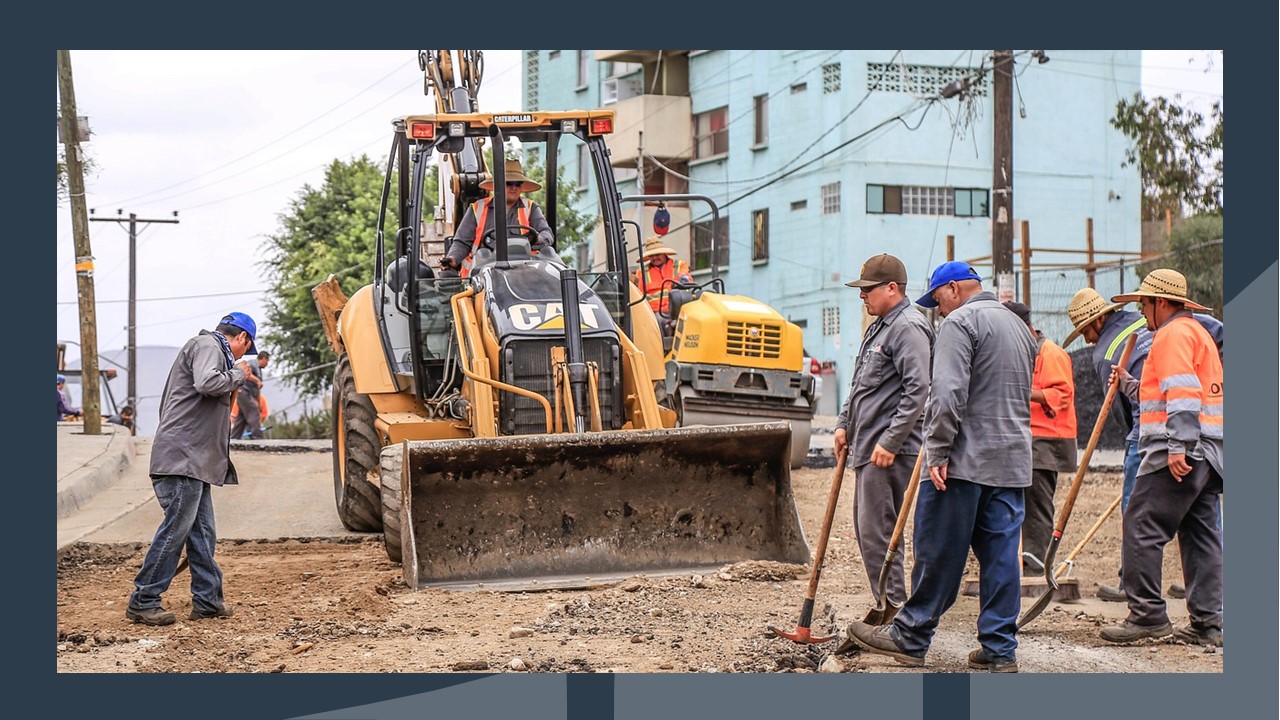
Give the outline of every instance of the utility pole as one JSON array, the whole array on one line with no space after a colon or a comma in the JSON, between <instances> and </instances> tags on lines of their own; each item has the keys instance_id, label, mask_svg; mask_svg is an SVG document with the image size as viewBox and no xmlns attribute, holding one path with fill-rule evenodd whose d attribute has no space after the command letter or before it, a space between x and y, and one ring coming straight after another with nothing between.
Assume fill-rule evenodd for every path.
<instances>
[{"instance_id":1,"label":"utility pole","mask_svg":"<svg viewBox=\"0 0 1280 720\"><path fill-rule=\"evenodd\" d=\"M80 130L76 107L69 50L57 50L57 59L62 137L65 148L65 158L72 219L81 339L83 432L87 435L100 435L102 421L97 347L93 265L87 221L82 162L79 137Z\"/></svg>"},{"instance_id":2,"label":"utility pole","mask_svg":"<svg viewBox=\"0 0 1280 720\"><path fill-rule=\"evenodd\" d=\"M136 337L136 243L138 223L178 223L177 211L173 212L175 219L139 219L135 212L128 215L129 245L129 272L128 327L127 370L128 374L127 403L133 410L136 419L138 415ZM105 218L91 217L89 221L114 222L122 222L121 218ZM118 215L122 215L123 210L118 210ZM136 432L136 421L132 432Z\"/></svg>"},{"instance_id":3,"label":"utility pole","mask_svg":"<svg viewBox=\"0 0 1280 720\"><path fill-rule=\"evenodd\" d=\"M993 93L994 115L992 205L993 214L992 233L992 261L998 300L1003 302L1014 298L1013 261L1013 185L1012 86L1013 56L1011 50L994 50L993 55Z\"/></svg>"}]
</instances>

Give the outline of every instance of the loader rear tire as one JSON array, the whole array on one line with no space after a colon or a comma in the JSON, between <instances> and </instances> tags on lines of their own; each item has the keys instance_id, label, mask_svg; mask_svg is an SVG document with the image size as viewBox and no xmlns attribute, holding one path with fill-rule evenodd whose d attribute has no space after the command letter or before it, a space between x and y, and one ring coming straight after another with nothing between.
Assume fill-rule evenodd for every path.
<instances>
[{"instance_id":1,"label":"loader rear tire","mask_svg":"<svg viewBox=\"0 0 1280 720\"><path fill-rule=\"evenodd\" d=\"M401 529L400 509L401 505L401 490L400 481L403 459L403 449L398 446L383 448L380 456L381 502L381 515L385 549L390 560L398 563L402 561Z\"/></svg>"},{"instance_id":2,"label":"loader rear tire","mask_svg":"<svg viewBox=\"0 0 1280 720\"><path fill-rule=\"evenodd\" d=\"M380 447L374 426L376 412L370 397L356 392L353 374L348 356L344 353L339 359L335 370L331 410L333 425L333 463L336 507L340 520L347 529L359 532L375 532L382 529L380 487L371 478L379 469L378 455Z\"/></svg>"}]
</instances>

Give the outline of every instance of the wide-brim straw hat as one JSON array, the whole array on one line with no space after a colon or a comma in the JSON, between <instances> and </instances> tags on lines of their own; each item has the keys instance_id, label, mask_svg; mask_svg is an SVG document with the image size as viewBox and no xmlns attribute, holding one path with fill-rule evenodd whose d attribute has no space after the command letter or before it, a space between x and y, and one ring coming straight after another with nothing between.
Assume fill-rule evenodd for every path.
<instances>
[{"instance_id":1,"label":"wide-brim straw hat","mask_svg":"<svg viewBox=\"0 0 1280 720\"><path fill-rule=\"evenodd\" d=\"M1185 304L1187 308L1195 310L1208 310L1209 308L1194 302L1188 296L1187 282L1184 275L1173 269L1155 269L1143 279L1136 291L1112 297L1112 301L1122 303L1139 301L1143 298L1163 298Z\"/></svg>"},{"instance_id":2,"label":"wide-brim straw hat","mask_svg":"<svg viewBox=\"0 0 1280 720\"><path fill-rule=\"evenodd\" d=\"M505 176L505 182L512 182L519 181L522 183L520 192L532 192L541 189L541 185L524 174L520 160L507 159L504 164ZM491 177L479 183L481 188L487 190L493 190L495 180Z\"/></svg>"},{"instance_id":3,"label":"wide-brim straw hat","mask_svg":"<svg viewBox=\"0 0 1280 720\"><path fill-rule=\"evenodd\" d=\"M1066 347L1078 336L1083 332L1084 328L1107 314L1123 307L1124 303L1108 303L1094 288L1085 288L1076 292L1069 303L1068 316L1074 327L1073 331L1062 341L1062 347Z\"/></svg>"},{"instance_id":4,"label":"wide-brim straw hat","mask_svg":"<svg viewBox=\"0 0 1280 720\"><path fill-rule=\"evenodd\" d=\"M658 236L651 236L646 240L643 256L644 260L657 255L669 255L673 256L679 254L675 250L662 244L662 239Z\"/></svg>"}]
</instances>

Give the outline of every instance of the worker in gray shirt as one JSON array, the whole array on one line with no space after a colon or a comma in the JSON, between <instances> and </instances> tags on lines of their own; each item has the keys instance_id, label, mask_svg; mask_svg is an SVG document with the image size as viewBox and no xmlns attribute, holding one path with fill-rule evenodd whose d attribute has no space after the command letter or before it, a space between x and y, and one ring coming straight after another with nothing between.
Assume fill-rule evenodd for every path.
<instances>
[{"instance_id":1,"label":"worker in gray shirt","mask_svg":"<svg viewBox=\"0 0 1280 720\"><path fill-rule=\"evenodd\" d=\"M982 288L980 276L967 263L952 261L940 265L931 276L928 292L916 302L925 307L938 307L944 317L936 336L930 395L925 409L924 448L931 483L921 483L915 516L913 590L892 624L876 627L855 621L847 630L854 641L869 651L894 657L904 664L921 667L941 617L957 599L970 547L981 565L978 637L981 646L968 656L969 668L1016 673L1016 625L1021 601L1019 543L1024 512L1023 490L1031 481L1030 395L1037 347L1022 321Z\"/></svg>"},{"instance_id":2,"label":"worker in gray shirt","mask_svg":"<svg viewBox=\"0 0 1280 720\"><path fill-rule=\"evenodd\" d=\"M847 465L857 471L854 504L855 533L873 595L877 592L879 575L910 476L922 444L922 417L928 394L933 331L923 314L916 310L904 294L907 281L906 268L898 258L883 253L864 262L859 279L846 284L858 288L868 314L877 318L865 331L854 369L851 387L838 420L833 444L838 458L848 453ZM902 555L895 558L886 592L891 603L900 607L906 598Z\"/></svg>"}]
</instances>

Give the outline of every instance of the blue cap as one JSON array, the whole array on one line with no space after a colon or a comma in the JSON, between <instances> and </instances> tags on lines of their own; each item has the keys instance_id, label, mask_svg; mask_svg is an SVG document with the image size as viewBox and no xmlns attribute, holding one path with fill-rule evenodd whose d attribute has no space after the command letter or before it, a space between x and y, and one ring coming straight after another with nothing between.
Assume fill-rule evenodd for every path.
<instances>
[{"instance_id":1,"label":"blue cap","mask_svg":"<svg viewBox=\"0 0 1280 720\"><path fill-rule=\"evenodd\" d=\"M62 374L57 374L57 380L56 384L64 384L66 381L66 377Z\"/></svg>"},{"instance_id":2,"label":"blue cap","mask_svg":"<svg viewBox=\"0 0 1280 720\"><path fill-rule=\"evenodd\" d=\"M920 307L935 308L939 306L932 296L933 291L950 282L968 280L974 280L981 281L981 278L971 265L962 261L948 261L938 266L933 272L930 277L928 290L916 302Z\"/></svg>"},{"instance_id":3,"label":"blue cap","mask_svg":"<svg viewBox=\"0 0 1280 720\"><path fill-rule=\"evenodd\" d=\"M250 316L244 313L238 312L231 312L222 318L219 324L224 324L236 327L248 333L251 340L250 345L246 352L247 355L257 355L256 345L254 341L256 337L256 324Z\"/></svg>"}]
</instances>

